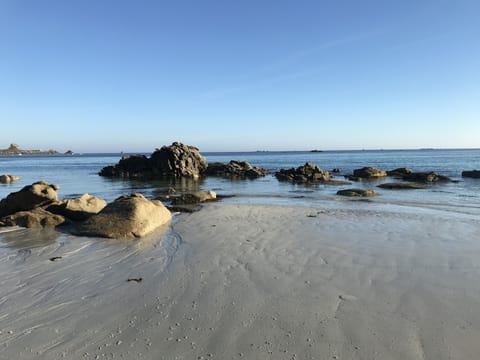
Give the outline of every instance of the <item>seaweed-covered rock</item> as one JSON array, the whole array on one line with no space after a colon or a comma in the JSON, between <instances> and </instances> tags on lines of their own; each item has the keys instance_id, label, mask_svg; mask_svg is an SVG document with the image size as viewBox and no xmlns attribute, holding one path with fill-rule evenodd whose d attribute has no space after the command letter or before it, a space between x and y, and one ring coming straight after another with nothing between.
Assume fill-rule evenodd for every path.
<instances>
[{"instance_id":1,"label":"seaweed-covered rock","mask_svg":"<svg viewBox=\"0 0 480 360\"><path fill-rule=\"evenodd\" d=\"M480 178L480 170L472 170L470 171L463 171L462 173L462 177L476 178Z\"/></svg>"},{"instance_id":2,"label":"seaweed-covered rock","mask_svg":"<svg viewBox=\"0 0 480 360\"><path fill-rule=\"evenodd\" d=\"M282 169L275 173L275 177L280 181L288 181L294 183L320 183L329 181L331 178L331 174L327 171L320 168L314 163L307 162L305 165L296 168L286 169Z\"/></svg>"},{"instance_id":3,"label":"seaweed-covered rock","mask_svg":"<svg viewBox=\"0 0 480 360\"><path fill-rule=\"evenodd\" d=\"M251 164L245 161L236 160L232 160L227 164L217 162L209 164L205 175L229 178L246 179L244 178L252 179L265 176L269 173L268 170L261 168L252 166Z\"/></svg>"},{"instance_id":4,"label":"seaweed-covered rock","mask_svg":"<svg viewBox=\"0 0 480 360\"><path fill-rule=\"evenodd\" d=\"M353 197L368 197L380 195L380 193L374 190L366 189L347 189L343 190L338 190L337 195Z\"/></svg>"},{"instance_id":5,"label":"seaweed-covered rock","mask_svg":"<svg viewBox=\"0 0 480 360\"><path fill-rule=\"evenodd\" d=\"M27 186L16 192L11 193L5 198L0 201L0 217L16 213L17 212L31 210L37 207L48 205L59 200L57 190L60 188L56 185L52 185L44 181L40 181Z\"/></svg>"},{"instance_id":6,"label":"seaweed-covered rock","mask_svg":"<svg viewBox=\"0 0 480 360\"><path fill-rule=\"evenodd\" d=\"M413 172L404 176L403 175L403 180L417 182L431 183L440 182L450 182L452 181L449 177L437 174L434 172Z\"/></svg>"}]
</instances>

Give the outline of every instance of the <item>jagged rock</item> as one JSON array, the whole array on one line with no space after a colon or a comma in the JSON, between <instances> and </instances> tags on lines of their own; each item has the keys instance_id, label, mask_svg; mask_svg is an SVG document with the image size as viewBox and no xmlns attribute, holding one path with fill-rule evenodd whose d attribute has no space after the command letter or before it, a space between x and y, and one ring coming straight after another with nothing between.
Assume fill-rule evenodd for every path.
<instances>
[{"instance_id":1,"label":"jagged rock","mask_svg":"<svg viewBox=\"0 0 480 360\"><path fill-rule=\"evenodd\" d=\"M379 188L381 188L393 190L412 189L425 189L428 187L424 185L417 183L404 183L398 182L400 183L386 183L378 185Z\"/></svg>"},{"instance_id":2,"label":"jagged rock","mask_svg":"<svg viewBox=\"0 0 480 360\"><path fill-rule=\"evenodd\" d=\"M169 146L164 146L160 149L158 149L148 158L142 155L131 156L122 158L117 165L107 166L100 171L98 175L109 177L142 178L190 178L197 179L204 173L207 168L207 161L200 153L198 148L175 142Z\"/></svg>"},{"instance_id":3,"label":"jagged rock","mask_svg":"<svg viewBox=\"0 0 480 360\"><path fill-rule=\"evenodd\" d=\"M437 182L449 182L453 181L449 178L445 176L436 174L435 172L413 172L410 174L406 174L408 175L403 176L403 180L409 181L420 182L430 183Z\"/></svg>"},{"instance_id":4,"label":"jagged rock","mask_svg":"<svg viewBox=\"0 0 480 360\"><path fill-rule=\"evenodd\" d=\"M312 163L308 162L304 165L296 168L286 169L282 169L275 173L275 177L280 181L288 181L294 183L324 183L328 182L331 178L331 174L327 171L320 168L316 165Z\"/></svg>"},{"instance_id":5,"label":"jagged rock","mask_svg":"<svg viewBox=\"0 0 480 360\"><path fill-rule=\"evenodd\" d=\"M201 203L203 202L216 200L216 193L213 191L199 191L192 193L185 193L173 198L171 202L173 206L174 205L188 205Z\"/></svg>"},{"instance_id":6,"label":"jagged rock","mask_svg":"<svg viewBox=\"0 0 480 360\"><path fill-rule=\"evenodd\" d=\"M268 170L253 166L249 163L244 161L235 160L231 160L228 164L224 164L219 162L208 164L208 167L206 171L206 175L230 178L237 178L242 179L247 178L251 179L266 176L269 172Z\"/></svg>"},{"instance_id":7,"label":"jagged rock","mask_svg":"<svg viewBox=\"0 0 480 360\"><path fill-rule=\"evenodd\" d=\"M136 193L129 196L122 196L110 203L99 213L91 217L79 226L79 233L88 236L95 236L111 238L127 238L142 237L153 231L157 228L167 223L171 220L171 212L158 200L148 200L142 194Z\"/></svg>"},{"instance_id":8,"label":"jagged rock","mask_svg":"<svg viewBox=\"0 0 480 360\"><path fill-rule=\"evenodd\" d=\"M31 210L25 211L21 211L5 216L0 219L0 224L3 224L3 226L17 226L29 228L55 227L65 222L65 218L60 215L53 214L40 207L38 207Z\"/></svg>"},{"instance_id":9,"label":"jagged rock","mask_svg":"<svg viewBox=\"0 0 480 360\"><path fill-rule=\"evenodd\" d=\"M31 210L37 207L49 205L54 202L58 201L58 197L57 190L60 188L56 185L50 185L48 182L40 181L27 186L26 186L19 191L11 193L4 199L0 200L0 217L13 214L17 212Z\"/></svg>"},{"instance_id":10,"label":"jagged rock","mask_svg":"<svg viewBox=\"0 0 480 360\"><path fill-rule=\"evenodd\" d=\"M69 199L49 205L46 210L51 212L55 214L58 214L73 220L80 221L88 219L91 216L100 212L108 203L104 200L96 197L87 193L76 199Z\"/></svg>"},{"instance_id":11,"label":"jagged rock","mask_svg":"<svg viewBox=\"0 0 480 360\"><path fill-rule=\"evenodd\" d=\"M388 176L387 175L387 171L372 167L362 167L364 168L354 170L353 174L353 178L368 179L379 178Z\"/></svg>"},{"instance_id":12,"label":"jagged rock","mask_svg":"<svg viewBox=\"0 0 480 360\"><path fill-rule=\"evenodd\" d=\"M480 178L480 170L472 170L470 171L463 171L462 173L462 177L476 178Z\"/></svg>"},{"instance_id":13,"label":"jagged rock","mask_svg":"<svg viewBox=\"0 0 480 360\"><path fill-rule=\"evenodd\" d=\"M4 184L15 182L20 180L21 179L17 176L13 175L0 175L0 183L6 183Z\"/></svg>"},{"instance_id":14,"label":"jagged rock","mask_svg":"<svg viewBox=\"0 0 480 360\"><path fill-rule=\"evenodd\" d=\"M368 197L380 195L381 194L376 191L368 189L347 189L343 190L338 190L337 195L353 197Z\"/></svg>"},{"instance_id":15,"label":"jagged rock","mask_svg":"<svg viewBox=\"0 0 480 360\"><path fill-rule=\"evenodd\" d=\"M387 171L387 175L389 176L402 178L403 176L408 175L412 173L412 170L409 168L399 168L389 171Z\"/></svg>"}]
</instances>

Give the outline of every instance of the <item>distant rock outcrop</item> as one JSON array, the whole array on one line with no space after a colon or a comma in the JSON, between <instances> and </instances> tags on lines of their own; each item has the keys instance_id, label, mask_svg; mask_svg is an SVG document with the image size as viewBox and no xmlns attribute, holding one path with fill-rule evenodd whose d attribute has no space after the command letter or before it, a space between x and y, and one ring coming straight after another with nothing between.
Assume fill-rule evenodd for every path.
<instances>
[{"instance_id":1,"label":"distant rock outcrop","mask_svg":"<svg viewBox=\"0 0 480 360\"><path fill-rule=\"evenodd\" d=\"M8 184L9 183L15 182L20 180L21 179L17 176L13 175L0 175L0 183Z\"/></svg>"},{"instance_id":2,"label":"distant rock outcrop","mask_svg":"<svg viewBox=\"0 0 480 360\"><path fill-rule=\"evenodd\" d=\"M164 146L160 149L158 149L148 158L142 155L136 155L122 158L117 165L107 166L100 171L99 175L107 177L142 178L146 179L157 178L183 178L181 177L196 179L203 175L207 168L207 161L200 153L198 148L176 142L169 146Z\"/></svg>"},{"instance_id":3,"label":"distant rock outcrop","mask_svg":"<svg viewBox=\"0 0 480 360\"><path fill-rule=\"evenodd\" d=\"M26 150L20 149L19 145L15 144L11 144L8 149L0 149L0 155L51 155L58 154L58 151L54 150Z\"/></svg>"},{"instance_id":4,"label":"distant rock outcrop","mask_svg":"<svg viewBox=\"0 0 480 360\"><path fill-rule=\"evenodd\" d=\"M249 163L245 161L236 160L232 160L227 164L217 162L209 164L205 174L211 176L223 177L227 178L240 179L252 179L265 176L270 172L268 170L253 166Z\"/></svg>"},{"instance_id":5,"label":"distant rock outcrop","mask_svg":"<svg viewBox=\"0 0 480 360\"><path fill-rule=\"evenodd\" d=\"M462 173L462 177L475 178L480 178L480 170L472 170L470 171L463 171Z\"/></svg>"}]
</instances>

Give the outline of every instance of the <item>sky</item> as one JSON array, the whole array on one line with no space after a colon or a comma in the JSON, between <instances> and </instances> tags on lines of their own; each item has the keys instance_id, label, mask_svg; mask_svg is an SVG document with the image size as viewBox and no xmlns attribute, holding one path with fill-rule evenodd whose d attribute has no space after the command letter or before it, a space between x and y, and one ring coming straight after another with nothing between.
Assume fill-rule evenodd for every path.
<instances>
[{"instance_id":1,"label":"sky","mask_svg":"<svg viewBox=\"0 0 480 360\"><path fill-rule=\"evenodd\" d=\"M13 142L26 149L52 149L82 152L148 152L175 141L197 146L202 151L309 150L436 148L480 148L480 0L318 0L314 1L260 0L125 1L121 0L0 0L0 149Z\"/></svg>"}]
</instances>

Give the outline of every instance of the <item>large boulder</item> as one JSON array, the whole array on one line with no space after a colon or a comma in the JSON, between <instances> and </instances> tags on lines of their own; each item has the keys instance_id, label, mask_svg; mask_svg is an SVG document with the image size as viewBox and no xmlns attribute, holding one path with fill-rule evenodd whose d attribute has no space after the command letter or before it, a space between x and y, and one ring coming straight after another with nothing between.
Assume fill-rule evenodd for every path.
<instances>
[{"instance_id":1,"label":"large boulder","mask_svg":"<svg viewBox=\"0 0 480 360\"><path fill-rule=\"evenodd\" d=\"M437 174L434 172L413 172L404 176L403 175L403 180L410 181L427 183L444 182L451 182L452 180L446 176L441 175Z\"/></svg>"},{"instance_id":2,"label":"large boulder","mask_svg":"<svg viewBox=\"0 0 480 360\"><path fill-rule=\"evenodd\" d=\"M79 226L79 230L80 234L88 236L94 236L112 238L127 238L142 237L153 231L157 228L167 223L171 220L171 212L158 200L148 200L142 194L136 193L129 196L122 196L110 203L99 213L91 217Z\"/></svg>"},{"instance_id":3,"label":"large boulder","mask_svg":"<svg viewBox=\"0 0 480 360\"><path fill-rule=\"evenodd\" d=\"M374 190L366 189L347 189L343 190L338 190L337 195L352 197L368 197L380 195L380 193Z\"/></svg>"},{"instance_id":4,"label":"large boulder","mask_svg":"<svg viewBox=\"0 0 480 360\"><path fill-rule=\"evenodd\" d=\"M0 219L0 224L4 226L17 226L29 228L55 227L65 222L65 218L60 215L53 214L40 207L38 207L31 210L25 211L20 211L10 215L5 216Z\"/></svg>"},{"instance_id":5,"label":"large boulder","mask_svg":"<svg viewBox=\"0 0 480 360\"><path fill-rule=\"evenodd\" d=\"M21 179L17 176L13 175L0 175L0 183L4 183L5 184L15 182L20 180Z\"/></svg>"},{"instance_id":6,"label":"large boulder","mask_svg":"<svg viewBox=\"0 0 480 360\"><path fill-rule=\"evenodd\" d=\"M160 177L171 177L175 178L186 177L196 179L206 171L207 167L207 163L206 158L201 155L198 148L180 143L176 142L169 146L164 146L160 149L155 151L151 156L150 161L153 173Z\"/></svg>"},{"instance_id":7,"label":"large boulder","mask_svg":"<svg viewBox=\"0 0 480 360\"><path fill-rule=\"evenodd\" d=\"M208 167L206 171L206 175L237 179L252 179L265 176L270 172L268 170L253 166L249 163L245 161L236 160L232 160L227 164L221 163L219 162L208 164Z\"/></svg>"},{"instance_id":8,"label":"large boulder","mask_svg":"<svg viewBox=\"0 0 480 360\"><path fill-rule=\"evenodd\" d=\"M57 201L58 201L58 197L57 190L60 188L56 185L50 185L48 182L40 181L27 186L26 186L19 191L11 193L4 199L0 200L0 217L16 213L17 212L31 210L37 207L45 206Z\"/></svg>"},{"instance_id":9,"label":"large boulder","mask_svg":"<svg viewBox=\"0 0 480 360\"><path fill-rule=\"evenodd\" d=\"M480 170L472 170L470 171L463 171L462 173L462 177L476 178L480 178Z\"/></svg>"},{"instance_id":10,"label":"large boulder","mask_svg":"<svg viewBox=\"0 0 480 360\"><path fill-rule=\"evenodd\" d=\"M91 216L100 212L108 204L105 200L86 193L79 198L75 199L67 199L50 205L45 209L55 214L58 214L73 220L80 221L88 219Z\"/></svg>"},{"instance_id":11,"label":"large boulder","mask_svg":"<svg viewBox=\"0 0 480 360\"><path fill-rule=\"evenodd\" d=\"M280 181L288 181L294 183L317 183L328 182L331 178L331 174L327 171L320 168L315 164L308 162L304 165L296 168L285 169L281 169L275 173L275 177Z\"/></svg>"},{"instance_id":12,"label":"large boulder","mask_svg":"<svg viewBox=\"0 0 480 360\"><path fill-rule=\"evenodd\" d=\"M358 169L354 170L353 175L354 178L367 179L371 179L385 177L387 176L387 171L372 167L365 167Z\"/></svg>"}]
</instances>

